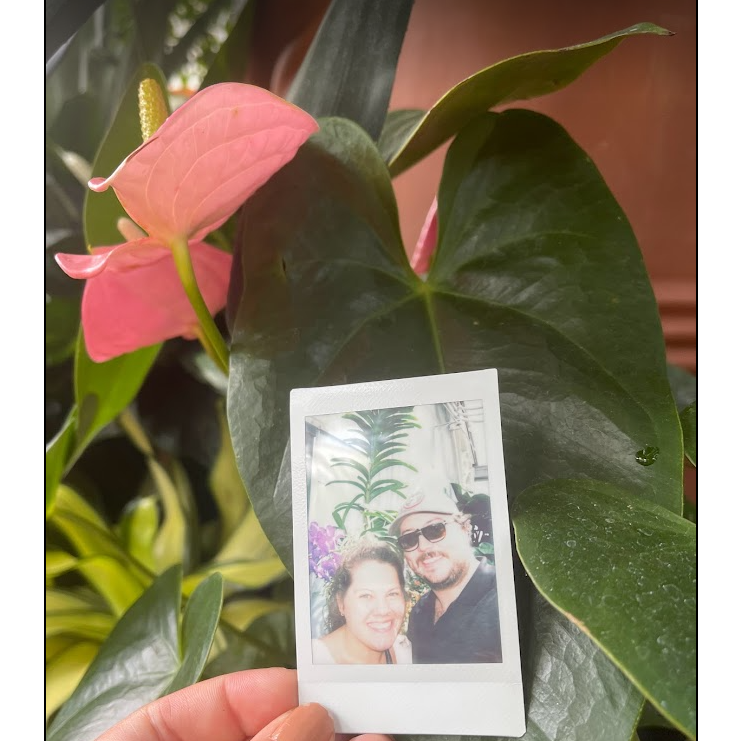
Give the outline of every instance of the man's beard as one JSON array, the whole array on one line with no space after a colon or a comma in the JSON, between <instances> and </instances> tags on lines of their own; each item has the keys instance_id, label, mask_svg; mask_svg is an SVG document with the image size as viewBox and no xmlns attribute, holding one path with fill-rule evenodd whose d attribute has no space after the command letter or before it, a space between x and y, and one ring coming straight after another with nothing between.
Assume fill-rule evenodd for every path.
<instances>
[{"instance_id":1,"label":"man's beard","mask_svg":"<svg viewBox=\"0 0 741 741\"><path fill-rule=\"evenodd\" d=\"M434 582L428 578L423 576L415 571L417 575L429 584L432 589L443 590L454 586L459 583L466 574L468 570L468 562L464 561L454 562L447 577L439 581Z\"/></svg>"}]
</instances>

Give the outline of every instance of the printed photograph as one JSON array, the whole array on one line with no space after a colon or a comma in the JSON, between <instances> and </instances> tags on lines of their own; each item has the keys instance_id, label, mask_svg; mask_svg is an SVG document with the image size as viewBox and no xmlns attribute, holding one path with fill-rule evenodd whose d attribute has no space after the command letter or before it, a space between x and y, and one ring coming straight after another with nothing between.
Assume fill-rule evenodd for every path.
<instances>
[{"instance_id":1,"label":"printed photograph","mask_svg":"<svg viewBox=\"0 0 741 741\"><path fill-rule=\"evenodd\" d=\"M502 662L502 647L491 507L483 403L481 399L305 416L306 471L311 642L313 664L465 664Z\"/></svg>"}]
</instances>

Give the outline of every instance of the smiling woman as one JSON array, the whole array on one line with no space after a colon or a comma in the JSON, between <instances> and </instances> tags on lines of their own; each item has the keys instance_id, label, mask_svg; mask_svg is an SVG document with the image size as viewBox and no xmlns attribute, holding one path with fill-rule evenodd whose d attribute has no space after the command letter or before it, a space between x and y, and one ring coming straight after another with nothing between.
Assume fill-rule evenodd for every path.
<instances>
[{"instance_id":1,"label":"smiling woman","mask_svg":"<svg viewBox=\"0 0 741 741\"><path fill-rule=\"evenodd\" d=\"M406 598L404 587L403 563L395 548L368 534L342 548L342 561L328 587L328 635L312 641L313 663L360 664L411 663L411 648L408 640L400 633L406 610Z\"/></svg>"}]
</instances>

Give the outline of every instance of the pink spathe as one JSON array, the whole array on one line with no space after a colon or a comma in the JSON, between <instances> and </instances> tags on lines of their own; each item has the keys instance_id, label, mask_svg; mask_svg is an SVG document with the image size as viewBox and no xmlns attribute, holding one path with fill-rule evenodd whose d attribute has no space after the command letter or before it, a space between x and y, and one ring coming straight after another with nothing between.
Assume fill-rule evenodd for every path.
<instances>
[{"instance_id":1,"label":"pink spathe","mask_svg":"<svg viewBox=\"0 0 741 741\"><path fill-rule=\"evenodd\" d=\"M57 262L69 276L87 280L82 300L82 323L88 354L97 362L177 336L194 337L198 321L178 277L170 247L175 240L187 239L198 286L212 315L225 306L232 256L203 242L203 238L226 221L234 211L288 161L319 126L310 115L261 88L239 83L224 83L205 88L176 110L147 141L126 158L109 178L93 178L88 185L97 193L112 187L129 216L149 235L117 246L94 248L91 255L56 255Z\"/></svg>"},{"instance_id":2,"label":"pink spathe","mask_svg":"<svg viewBox=\"0 0 741 741\"><path fill-rule=\"evenodd\" d=\"M437 244L438 232L437 197L435 197L426 217L416 244L410 261L412 269L418 274L428 273L433 253Z\"/></svg>"}]
</instances>

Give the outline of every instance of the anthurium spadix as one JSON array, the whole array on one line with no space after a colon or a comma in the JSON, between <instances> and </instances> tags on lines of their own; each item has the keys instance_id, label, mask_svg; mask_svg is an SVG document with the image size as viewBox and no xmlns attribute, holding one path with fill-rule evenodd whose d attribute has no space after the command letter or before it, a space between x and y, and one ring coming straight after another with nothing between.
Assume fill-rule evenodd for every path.
<instances>
[{"instance_id":1,"label":"anthurium spadix","mask_svg":"<svg viewBox=\"0 0 741 741\"><path fill-rule=\"evenodd\" d=\"M99 362L177 336L193 338L202 334L202 321L185 291L182 266L184 261L202 297L202 309L213 315L225 306L232 256L204 242L204 237L224 223L239 206L295 155L298 149L319 126L310 115L265 90L248 84L224 83L204 88L179 108L107 178L93 178L88 186L98 193L112 187L128 215L147 233L140 236L124 229L130 241L118 245L94 247L89 255L56 254L57 263L71 277L87 280L82 299L81 318L88 354Z\"/></svg>"}]
</instances>

